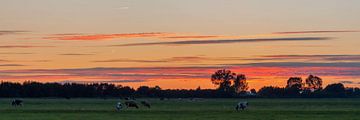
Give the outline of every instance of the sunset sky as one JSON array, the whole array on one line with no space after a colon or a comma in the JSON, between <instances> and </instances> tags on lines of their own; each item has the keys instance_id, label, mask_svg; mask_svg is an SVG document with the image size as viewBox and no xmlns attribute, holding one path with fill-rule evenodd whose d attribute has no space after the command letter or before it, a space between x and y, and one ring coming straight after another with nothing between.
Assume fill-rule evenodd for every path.
<instances>
[{"instance_id":1,"label":"sunset sky","mask_svg":"<svg viewBox=\"0 0 360 120\"><path fill-rule=\"evenodd\" d=\"M198 87L205 88L215 88L210 79L210 75L219 69L225 68L247 76L250 88L258 89L263 86L285 86L287 79L291 76L297 76L305 78L310 74L320 76L326 84L333 83L343 83L349 87L360 87L360 0L354 0L239 0L0 0L0 80L5 81L21 82L30 80L44 82L77 82L81 83L104 82L131 86L136 88L142 85L153 86L158 85L163 88L176 88L193 89Z\"/></svg>"}]
</instances>

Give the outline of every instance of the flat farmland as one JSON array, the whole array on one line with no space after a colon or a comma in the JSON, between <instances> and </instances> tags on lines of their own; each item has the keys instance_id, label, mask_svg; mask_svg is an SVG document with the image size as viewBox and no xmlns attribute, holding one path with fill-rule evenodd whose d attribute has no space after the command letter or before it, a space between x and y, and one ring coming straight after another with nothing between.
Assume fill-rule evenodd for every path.
<instances>
[{"instance_id":1,"label":"flat farmland","mask_svg":"<svg viewBox=\"0 0 360 120\"><path fill-rule=\"evenodd\" d=\"M115 111L115 106L118 101L124 102L124 100L116 99L30 99L24 99L24 105L20 107L12 107L10 104L13 99L0 99L0 120L38 120L42 119L47 120L123 120L236 120L242 119L247 120L302 120L306 119L311 120L360 120L360 99L327 99L322 99L196 99L192 100L188 99L171 99L167 100L151 99L137 99L138 104L142 100L148 100L152 105L150 109L139 104L140 108L139 109L133 108L124 109L120 111ZM249 101L249 109L242 111L235 111L235 105L240 101Z\"/></svg>"}]
</instances>

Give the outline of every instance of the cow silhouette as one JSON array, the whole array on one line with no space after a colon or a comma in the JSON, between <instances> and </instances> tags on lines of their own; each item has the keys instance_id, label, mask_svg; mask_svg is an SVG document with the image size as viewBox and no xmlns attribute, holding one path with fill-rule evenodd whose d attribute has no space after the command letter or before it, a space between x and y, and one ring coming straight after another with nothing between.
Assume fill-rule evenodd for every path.
<instances>
[{"instance_id":1,"label":"cow silhouette","mask_svg":"<svg viewBox=\"0 0 360 120\"><path fill-rule=\"evenodd\" d=\"M132 107L134 107L138 109L139 107L135 101L126 101L125 104L127 108Z\"/></svg>"},{"instance_id":2,"label":"cow silhouette","mask_svg":"<svg viewBox=\"0 0 360 120\"><path fill-rule=\"evenodd\" d=\"M22 106L23 104L23 100L15 99L11 102L11 105L16 107L17 106Z\"/></svg>"},{"instance_id":3,"label":"cow silhouette","mask_svg":"<svg viewBox=\"0 0 360 120\"><path fill-rule=\"evenodd\" d=\"M141 101L141 104L146 107L151 108L151 106L149 102L145 101Z\"/></svg>"},{"instance_id":4,"label":"cow silhouette","mask_svg":"<svg viewBox=\"0 0 360 120\"><path fill-rule=\"evenodd\" d=\"M249 105L248 102L239 102L236 106L235 108L238 112L241 108L241 110L245 110L248 106Z\"/></svg>"}]
</instances>

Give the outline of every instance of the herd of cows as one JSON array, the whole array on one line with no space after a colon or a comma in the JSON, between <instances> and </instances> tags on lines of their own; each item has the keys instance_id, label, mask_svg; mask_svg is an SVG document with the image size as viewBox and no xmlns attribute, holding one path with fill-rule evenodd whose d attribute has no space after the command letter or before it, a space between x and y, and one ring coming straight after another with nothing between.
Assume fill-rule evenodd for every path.
<instances>
[{"instance_id":1,"label":"herd of cows","mask_svg":"<svg viewBox=\"0 0 360 120\"><path fill-rule=\"evenodd\" d=\"M134 108L138 109L139 107L139 106L135 99L128 99L128 97L124 103L120 102L117 103L115 107L118 111L125 109L125 107L128 108ZM247 102L238 102L235 107L236 112L237 111L241 110L245 110L249 105L249 103ZM23 102L25 101L18 99L14 99L11 103L11 105L15 107L19 106L23 106ZM151 108L151 104L147 101L140 101L140 103L141 105L150 109Z\"/></svg>"}]
</instances>

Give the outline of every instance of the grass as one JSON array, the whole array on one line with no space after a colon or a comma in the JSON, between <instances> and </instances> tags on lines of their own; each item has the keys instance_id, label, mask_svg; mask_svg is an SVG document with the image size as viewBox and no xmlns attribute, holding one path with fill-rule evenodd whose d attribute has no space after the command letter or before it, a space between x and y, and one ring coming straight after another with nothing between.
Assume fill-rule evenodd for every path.
<instances>
[{"instance_id":1,"label":"grass","mask_svg":"<svg viewBox=\"0 0 360 120\"><path fill-rule=\"evenodd\" d=\"M146 99L152 103L152 108L148 109L142 106L140 109L131 108L120 111L115 111L115 103L120 100L110 99L105 100L101 99L72 99L68 100L62 99L24 99L24 106L20 107L14 107L10 106L11 99L0 99L0 120L77 120L81 119L88 120L172 120L178 120L182 119L187 120L236 120L242 119L247 120L302 120L306 119L311 120L360 120L360 99L247 99L250 105L249 109L242 111L234 111L234 105L241 99L200 99L195 101L191 101L188 99L174 99L162 101L155 99Z\"/></svg>"}]
</instances>

